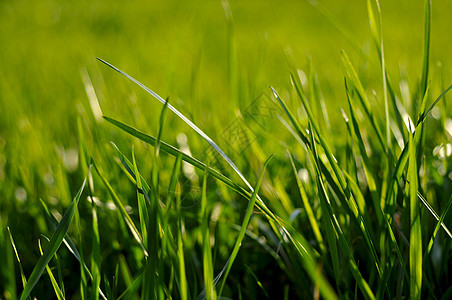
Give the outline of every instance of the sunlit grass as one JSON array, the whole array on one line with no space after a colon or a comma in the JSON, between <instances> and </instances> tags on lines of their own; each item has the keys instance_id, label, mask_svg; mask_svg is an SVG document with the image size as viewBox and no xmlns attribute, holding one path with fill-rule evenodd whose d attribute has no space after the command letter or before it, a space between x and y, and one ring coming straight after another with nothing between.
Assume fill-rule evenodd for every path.
<instances>
[{"instance_id":1,"label":"sunlit grass","mask_svg":"<svg viewBox=\"0 0 452 300\"><path fill-rule=\"evenodd\" d=\"M448 91L452 89L447 48L435 48L435 31L435 2L424 0L411 19L421 29L418 55L398 52L388 27L391 3L367 0L348 14L355 23L367 11L369 30L348 28L347 21L335 16L335 4L308 2L299 5L323 20L304 37L320 39L322 25L343 35L319 46L333 48L337 56L329 57L313 45L304 68L297 25L288 26L279 6L270 12L274 27L291 31L265 40L242 41L244 31L249 30L241 15L248 8L225 0L201 20L196 17L201 5L193 5L191 19L183 21L201 30L196 34L187 28L192 38L171 54L167 69L149 69L149 57L103 50L95 55L109 59L94 62L94 55L78 70L70 61L64 71L72 90L58 102L48 112L33 101L35 91L44 89L46 63L40 66L43 78L35 71L35 83L24 82L20 94L13 97L21 73L0 75L3 115L0 125L0 225L0 254L5 258L0 265L0 299L52 298L66 299L319 299L421 299L448 299L452 294L450 285L452 178L451 116ZM393 60L397 53L419 68L406 74ZM123 10L108 17L108 23L121 33ZM218 27L215 9L225 16L221 38L207 24ZM51 99L41 100L47 105L65 89L61 85L51 89ZM164 56L166 46L154 43L155 61ZM293 4L287 4L287 18L297 14ZM440 73L433 63L433 59L445 61ZM6 96L24 100L21 104L4 100ZM174 18L187 16L174 7ZM166 22L159 33L168 32L171 22ZM256 41L252 53L244 45ZM280 51L281 41L291 48ZM211 37L200 42L199 34ZM156 8L167 11L172 5ZM142 29L134 27L134 37Z\"/></svg>"}]
</instances>

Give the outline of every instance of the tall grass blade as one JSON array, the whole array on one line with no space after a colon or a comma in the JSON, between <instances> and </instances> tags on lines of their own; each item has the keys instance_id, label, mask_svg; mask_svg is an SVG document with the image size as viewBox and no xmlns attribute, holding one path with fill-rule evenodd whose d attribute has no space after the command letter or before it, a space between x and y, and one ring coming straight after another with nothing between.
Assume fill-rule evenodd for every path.
<instances>
[{"instance_id":1,"label":"tall grass blade","mask_svg":"<svg viewBox=\"0 0 452 300\"><path fill-rule=\"evenodd\" d=\"M448 228L443 222L438 214L430 204L422 195L418 190L417 195L417 196L421 201L430 213L444 230L451 239L452 239L452 234L450 230ZM447 213L447 207L449 204L446 205L446 210L445 210Z\"/></svg>"},{"instance_id":2,"label":"tall grass blade","mask_svg":"<svg viewBox=\"0 0 452 300\"><path fill-rule=\"evenodd\" d=\"M7 228L9 235L10 241L14 251L16 258L16 259L18 262L23 287L25 288L27 282L25 274L23 270L22 264L13 238L9 226Z\"/></svg>"},{"instance_id":3,"label":"tall grass blade","mask_svg":"<svg viewBox=\"0 0 452 300\"><path fill-rule=\"evenodd\" d=\"M137 192L138 204L138 208L140 220L141 233L143 240L144 245L148 246L148 236L147 229L149 225L149 217L148 213L147 204L145 200L143 190L143 186L141 182L141 176L138 170L137 166L134 152L134 148L132 148L133 171L134 177L136 181Z\"/></svg>"},{"instance_id":4,"label":"tall grass blade","mask_svg":"<svg viewBox=\"0 0 452 300\"><path fill-rule=\"evenodd\" d=\"M142 249L143 252L147 257L148 253L143 243L142 238L137 229L135 225L125 209L124 206L119 198L113 189L100 170L94 162L93 163L94 167L99 176L104 184L106 186L109 193L110 194L115 205L118 209L120 213L127 225L133 236Z\"/></svg>"},{"instance_id":5,"label":"tall grass blade","mask_svg":"<svg viewBox=\"0 0 452 300\"><path fill-rule=\"evenodd\" d=\"M89 294L89 289L88 282L86 277L86 273L89 272L86 266L85 260L83 252L84 246L84 241L82 232L82 228L80 214L77 206L75 206L74 220L78 241L80 251L76 251L79 255L80 269L80 296L81 300L88 300ZM90 181L88 178L88 185ZM92 280L92 275L91 278Z\"/></svg>"},{"instance_id":6,"label":"tall grass blade","mask_svg":"<svg viewBox=\"0 0 452 300\"><path fill-rule=\"evenodd\" d=\"M231 254L227 261L227 262L223 269L220 273L223 277L218 294L221 296L228 275L230 271L241 246L245 233L251 217L256 200L259 189L263 178L265 173L266 168L273 155L271 155L265 162L262 170L257 182L250 200L248 204L242 224L240 228L239 236L238 236ZM215 279L218 281L220 275Z\"/></svg>"},{"instance_id":7,"label":"tall grass blade","mask_svg":"<svg viewBox=\"0 0 452 300\"><path fill-rule=\"evenodd\" d=\"M408 176L410 181L409 186L410 208L410 245L409 250L410 280L410 299L420 299L421 295L422 277L422 242L421 227L419 207L419 201L417 196L418 186L418 177L416 151L412 136L410 133L409 158Z\"/></svg>"},{"instance_id":8,"label":"tall grass blade","mask_svg":"<svg viewBox=\"0 0 452 300\"><path fill-rule=\"evenodd\" d=\"M204 290L205 295L204 295L207 300L215 300L217 297L215 289L213 270L213 264L211 247L210 232L208 224L209 218L207 204L207 193L206 189L207 181L207 171L205 171L203 176L200 214L201 216L201 224L202 244L203 268Z\"/></svg>"},{"instance_id":9,"label":"tall grass blade","mask_svg":"<svg viewBox=\"0 0 452 300\"><path fill-rule=\"evenodd\" d=\"M252 189L252 187L249 183L244 176L232 161L214 141L198 127L191 121L170 104L167 104L168 108L180 118L195 131L213 147L234 170L237 174L250 189ZM97 59L105 64L130 80L139 86L163 104L165 104L166 101L156 93L147 87L137 80L121 70L107 62L99 58Z\"/></svg>"},{"instance_id":10,"label":"tall grass blade","mask_svg":"<svg viewBox=\"0 0 452 300\"><path fill-rule=\"evenodd\" d=\"M88 275L91 280L93 279L91 272L88 267L85 263L75 245L71 238L66 234L66 235L63 240L63 242L66 247L69 251L80 263L84 270ZM49 208L47 206L44 201L40 200L41 206L48 221L54 230L55 230L58 224L58 222L55 218L50 212ZM106 300L107 299L105 295L99 287L99 294L101 295L102 299ZM75 219L77 216L77 210L76 213L74 217Z\"/></svg>"},{"instance_id":11,"label":"tall grass blade","mask_svg":"<svg viewBox=\"0 0 452 300\"><path fill-rule=\"evenodd\" d=\"M78 203L85 186L86 178L76 196L68 208L63 217L56 230L52 236L47 247L43 254L40 258L35 266L21 295L20 299L25 300L30 294L42 274L42 273L49 262L59 248L68 230L73 217L75 211L75 207Z\"/></svg>"},{"instance_id":12,"label":"tall grass blade","mask_svg":"<svg viewBox=\"0 0 452 300\"><path fill-rule=\"evenodd\" d=\"M321 252L325 252L326 250L324 244L323 238L316 218L313 212L312 206L309 202L308 197L301 181L298 175L293 159L292 155L288 152L294 174L303 204L315 237L316 237L318 243L320 248Z\"/></svg>"},{"instance_id":13,"label":"tall grass blade","mask_svg":"<svg viewBox=\"0 0 452 300\"><path fill-rule=\"evenodd\" d=\"M378 140L383 149L387 154L387 148L384 141L383 136L379 127L378 122L375 117L372 111L373 111L368 99L366 92L361 82L355 69L348 56L343 49L341 52L344 65L349 78L354 86L358 94L358 97L371 124L374 130L377 135Z\"/></svg>"},{"instance_id":14,"label":"tall grass blade","mask_svg":"<svg viewBox=\"0 0 452 300\"><path fill-rule=\"evenodd\" d=\"M62 300L65 299L65 298L54 276L49 266L47 264L46 267L45 267L48 274L53 288L58 299L58 300ZM41 256L43 255L43 253L40 240L38 240L38 245Z\"/></svg>"},{"instance_id":15,"label":"tall grass blade","mask_svg":"<svg viewBox=\"0 0 452 300\"><path fill-rule=\"evenodd\" d=\"M429 254L432 248L434 240L435 239L440 228L444 223L443 222L452 204L452 195L451 195L440 217L437 221L438 221L433 232L432 237L431 237L425 253L424 254L424 260L425 262L425 257ZM443 226L444 229L451 239L452 239L452 235L451 235L450 231L446 230L446 226Z\"/></svg>"},{"instance_id":16,"label":"tall grass blade","mask_svg":"<svg viewBox=\"0 0 452 300\"><path fill-rule=\"evenodd\" d=\"M432 5L432 0L425 0L424 35L423 47L424 45L423 54L422 74L421 77L421 92L420 90L421 95L425 95L427 90L429 70L430 50L430 43L431 27Z\"/></svg>"},{"instance_id":17,"label":"tall grass blade","mask_svg":"<svg viewBox=\"0 0 452 300\"><path fill-rule=\"evenodd\" d=\"M92 295L91 299L95 300L99 300L99 292L101 280L101 257L100 240L100 236L99 232L97 210L93 200L92 203L92 252L91 262L92 280L92 290L91 295Z\"/></svg>"},{"instance_id":18,"label":"tall grass blade","mask_svg":"<svg viewBox=\"0 0 452 300\"><path fill-rule=\"evenodd\" d=\"M351 272L357 283L362 293L366 299L375 299L374 295L368 284L363 277L353 257L350 247L347 242L343 232L335 214L332 209L332 205L327 194L322 178L322 176L319 170L319 161L320 159L317 152L314 139L314 134L311 125L309 129L312 144L311 151L312 156L315 163L315 168L317 173L316 177L317 181L320 198L324 205L323 209L324 207L332 225L334 231L337 236L342 250L347 258L347 262Z\"/></svg>"},{"instance_id":19,"label":"tall grass blade","mask_svg":"<svg viewBox=\"0 0 452 300\"><path fill-rule=\"evenodd\" d=\"M325 278L318 269L315 260L318 255L311 247L309 243L296 231L293 229L289 223L275 216L266 206L257 196L256 204L264 213L267 217L277 223L285 233L290 241L295 247L302 260L302 263L315 285L319 286L319 289L323 297L327 299L337 299L337 296ZM242 187L227 177L215 170L209 167L204 163L182 152L178 149L161 141L159 149L173 156L181 155L183 161L191 164L197 168L203 170L207 170L212 175L233 190L243 196L247 199L251 199L251 194ZM103 117L109 122L135 137L153 146L156 146L156 139L120 122L110 118ZM333 188L337 185L333 184ZM327 177L329 174L325 174Z\"/></svg>"}]
</instances>

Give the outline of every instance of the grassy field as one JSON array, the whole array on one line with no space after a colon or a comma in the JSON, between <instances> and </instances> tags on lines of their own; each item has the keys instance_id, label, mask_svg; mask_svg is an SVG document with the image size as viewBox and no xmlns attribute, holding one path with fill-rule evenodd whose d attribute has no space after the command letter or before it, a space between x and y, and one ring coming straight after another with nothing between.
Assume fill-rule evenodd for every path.
<instances>
[{"instance_id":1,"label":"grassy field","mask_svg":"<svg viewBox=\"0 0 452 300\"><path fill-rule=\"evenodd\" d=\"M276 299L406 299L451 299L452 237L452 113L449 90L452 82L451 4L447 0L355 1L165 1L144 3L137 1L0 1L0 214L0 299Z\"/></svg>"}]
</instances>

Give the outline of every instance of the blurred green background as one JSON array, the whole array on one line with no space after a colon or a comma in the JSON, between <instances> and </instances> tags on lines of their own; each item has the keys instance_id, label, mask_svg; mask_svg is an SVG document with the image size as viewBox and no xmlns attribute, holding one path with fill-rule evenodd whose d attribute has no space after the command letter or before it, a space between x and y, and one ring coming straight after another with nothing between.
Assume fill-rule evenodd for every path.
<instances>
[{"instance_id":1,"label":"blurred green background","mask_svg":"<svg viewBox=\"0 0 452 300\"><path fill-rule=\"evenodd\" d=\"M41 197L61 211L70 198L64 191L74 195L83 178L78 152L78 121L86 133L88 151L98 161L112 163L114 154L108 142L112 140L127 152L135 141L96 116L95 104L97 100L103 114L121 120L155 136L162 105L118 74L96 60L97 56L126 71L165 98L215 139L220 139L220 134L239 114L272 85L284 96L291 93L287 56L292 57L300 69L306 70L308 55L317 71L335 134L345 129L339 109L345 106L344 75L340 53L343 48L358 68L360 77L370 91L375 90L381 95L382 86L379 62L371 38L365 1L198 1L47 1L1 0L0 8L0 226L10 226L24 257L23 264L28 271L36 259L35 239L46 227L37 202ZM424 1L419 0L381 1L385 54L388 71L394 82L402 82L406 85L394 87L398 93L413 95L421 75ZM447 85L452 80L452 37L452 6L448 0L433 2L431 52L431 93L435 98L442 90L441 77ZM206 145L191 129L169 113L163 139L175 146L178 133L186 133L194 157L201 155ZM284 145L276 145L270 138L260 142L266 156L272 153L284 153ZM146 163L147 147L137 147L137 158ZM285 143L294 143L286 132L278 137ZM123 194L133 195L134 189L124 184ZM383 107L383 100L375 96L376 105ZM248 173L254 176L256 171L251 168Z\"/></svg>"}]
</instances>

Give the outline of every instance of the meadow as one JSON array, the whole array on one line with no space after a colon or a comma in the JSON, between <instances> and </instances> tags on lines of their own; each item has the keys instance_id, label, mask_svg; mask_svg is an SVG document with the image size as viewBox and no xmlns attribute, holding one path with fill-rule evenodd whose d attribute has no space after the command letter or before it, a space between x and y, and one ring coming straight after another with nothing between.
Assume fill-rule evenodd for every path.
<instances>
[{"instance_id":1,"label":"meadow","mask_svg":"<svg viewBox=\"0 0 452 300\"><path fill-rule=\"evenodd\" d=\"M452 111L451 107L452 61L452 6L447 0L257 1L65 1L18 1L0 1L0 226L0 299L435 299L452 299L452 216Z\"/></svg>"}]
</instances>

